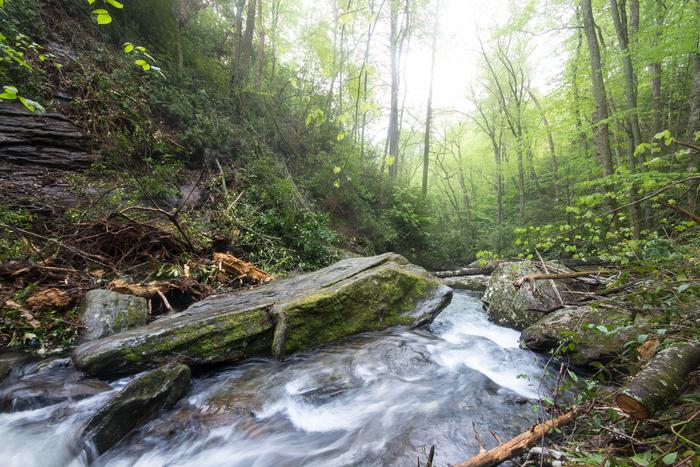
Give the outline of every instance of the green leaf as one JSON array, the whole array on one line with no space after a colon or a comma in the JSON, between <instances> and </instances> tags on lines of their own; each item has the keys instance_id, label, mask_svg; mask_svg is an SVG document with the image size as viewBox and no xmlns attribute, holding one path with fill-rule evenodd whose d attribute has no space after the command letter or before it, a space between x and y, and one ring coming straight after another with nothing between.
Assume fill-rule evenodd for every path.
<instances>
[{"instance_id":1,"label":"green leaf","mask_svg":"<svg viewBox=\"0 0 700 467\"><path fill-rule=\"evenodd\" d=\"M105 9L94 9L96 10L92 10L92 14L99 15L109 15L109 12Z\"/></svg>"},{"instance_id":2,"label":"green leaf","mask_svg":"<svg viewBox=\"0 0 700 467\"><path fill-rule=\"evenodd\" d=\"M648 336L647 334L641 334L637 336L637 343L641 344L643 343L647 340Z\"/></svg>"},{"instance_id":3,"label":"green leaf","mask_svg":"<svg viewBox=\"0 0 700 467\"><path fill-rule=\"evenodd\" d=\"M345 139L345 133L341 131L341 132L337 134L337 141L341 141Z\"/></svg>"},{"instance_id":4,"label":"green leaf","mask_svg":"<svg viewBox=\"0 0 700 467\"><path fill-rule=\"evenodd\" d=\"M32 112L44 113L45 109L42 105L35 101L19 96L19 99L26 108Z\"/></svg>"},{"instance_id":5,"label":"green leaf","mask_svg":"<svg viewBox=\"0 0 700 467\"><path fill-rule=\"evenodd\" d=\"M17 98L17 88L16 88L12 86L3 86L4 92L0 95L0 99L7 100L13 100Z\"/></svg>"},{"instance_id":6,"label":"green leaf","mask_svg":"<svg viewBox=\"0 0 700 467\"><path fill-rule=\"evenodd\" d=\"M87 0L88 4L90 5L94 4L96 0Z\"/></svg>"},{"instance_id":7,"label":"green leaf","mask_svg":"<svg viewBox=\"0 0 700 467\"><path fill-rule=\"evenodd\" d=\"M681 293L688 289L690 287L690 283L683 283L685 284L681 284L677 289L677 293Z\"/></svg>"},{"instance_id":8,"label":"green leaf","mask_svg":"<svg viewBox=\"0 0 700 467\"><path fill-rule=\"evenodd\" d=\"M662 462L666 465L673 465L675 462L677 458L677 452L673 452L666 455L662 458Z\"/></svg>"},{"instance_id":9,"label":"green leaf","mask_svg":"<svg viewBox=\"0 0 700 467\"><path fill-rule=\"evenodd\" d=\"M128 42L123 45L123 49L125 54L128 54L134 50L134 46L133 43L129 42Z\"/></svg>"},{"instance_id":10,"label":"green leaf","mask_svg":"<svg viewBox=\"0 0 700 467\"><path fill-rule=\"evenodd\" d=\"M98 25L104 25L108 24L112 22L112 17L108 14L101 14L97 16L97 21Z\"/></svg>"},{"instance_id":11,"label":"green leaf","mask_svg":"<svg viewBox=\"0 0 700 467\"><path fill-rule=\"evenodd\" d=\"M106 2L107 3L114 7L114 8L121 9L123 8L123 4L122 4L115 0L105 0Z\"/></svg>"},{"instance_id":12,"label":"green leaf","mask_svg":"<svg viewBox=\"0 0 700 467\"><path fill-rule=\"evenodd\" d=\"M4 7L4 0L0 0L0 8Z\"/></svg>"},{"instance_id":13,"label":"green leaf","mask_svg":"<svg viewBox=\"0 0 700 467\"><path fill-rule=\"evenodd\" d=\"M342 167L335 166L333 170L334 174L336 174L336 175L340 173L342 169L340 168Z\"/></svg>"}]
</instances>

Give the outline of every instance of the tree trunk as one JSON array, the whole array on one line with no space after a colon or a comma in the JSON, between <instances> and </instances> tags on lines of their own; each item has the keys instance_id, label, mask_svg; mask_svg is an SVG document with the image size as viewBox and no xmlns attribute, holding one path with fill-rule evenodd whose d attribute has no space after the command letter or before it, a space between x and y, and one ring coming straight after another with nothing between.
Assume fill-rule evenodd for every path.
<instances>
[{"instance_id":1,"label":"tree trunk","mask_svg":"<svg viewBox=\"0 0 700 467\"><path fill-rule=\"evenodd\" d=\"M575 59L574 57L572 68L572 94L574 107L575 123L582 151L587 158L590 152L588 138L583 128L580 110L580 102L581 102L578 84L578 58L580 57L580 53L583 37L579 28L578 35ZM577 8L577 17L580 23L580 13Z\"/></svg>"},{"instance_id":2,"label":"tree trunk","mask_svg":"<svg viewBox=\"0 0 700 467\"><path fill-rule=\"evenodd\" d=\"M697 143L696 135L700 138L700 108L700 44L697 44L699 48L694 55L693 72L692 77L692 89L690 99L690 106L686 136L687 141L692 144ZM698 193L700 186L700 182L696 181L691 184L688 196L689 211L696 212ZM690 158L692 166L688 168L695 168L696 172L700 172L700 151L691 151ZM700 25L700 1L696 1L696 24Z\"/></svg>"},{"instance_id":3,"label":"tree trunk","mask_svg":"<svg viewBox=\"0 0 700 467\"><path fill-rule=\"evenodd\" d=\"M635 148L642 142L639 120L637 112L637 96L636 81L629 44L629 38L627 24L627 18L624 0L618 3L618 0L610 0L613 22L617 35L622 58L624 79L624 91L626 99L627 109L629 115L628 119L634 144L630 151L634 152ZM638 16L637 18L637 28L638 26Z\"/></svg>"},{"instance_id":4,"label":"tree trunk","mask_svg":"<svg viewBox=\"0 0 700 467\"><path fill-rule=\"evenodd\" d=\"M553 134L548 120L540 103L532 91L528 90L529 94L539 113L546 131L551 161L554 188L555 202L558 202L560 198L560 188L558 174L558 165Z\"/></svg>"},{"instance_id":5,"label":"tree trunk","mask_svg":"<svg viewBox=\"0 0 700 467\"><path fill-rule=\"evenodd\" d=\"M241 45L241 49L239 67L236 73L236 83L240 85L247 81L253 56L253 40L255 27L256 7L256 0L248 0L246 21L244 37Z\"/></svg>"},{"instance_id":6,"label":"tree trunk","mask_svg":"<svg viewBox=\"0 0 700 467\"><path fill-rule=\"evenodd\" d=\"M436 47L436 42L438 30L438 24L439 8L440 2L436 1L436 9L434 17L434 24L432 42L431 64L430 73L429 92L427 104L424 139L423 162L422 185L422 193L423 197L427 197L428 181L429 158L430 152L430 140L432 109L433 83L434 74Z\"/></svg>"},{"instance_id":7,"label":"tree trunk","mask_svg":"<svg viewBox=\"0 0 700 467\"><path fill-rule=\"evenodd\" d=\"M616 404L625 412L638 419L648 419L675 400L679 393L689 374L700 366L700 342L686 342L676 344L660 352L637 374L615 398Z\"/></svg>"},{"instance_id":8,"label":"tree trunk","mask_svg":"<svg viewBox=\"0 0 700 467\"><path fill-rule=\"evenodd\" d=\"M265 51L265 32L263 10L263 0L258 0L258 50L256 62L256 86L260 87L262 80L262 75L264 67Z\"/></svg>"},{"instance_id":9,"label":"tree trunk","mask_svg":"<svg viewBox=\"0 0 700 467\"><path fill-rule=\"evenodd\" d=\"M390 103L390 111L388 133L387 137L388 143L388 155L391 163L387 162L389 165L389 173L392 178L397 176L399 131L398 128L398 93L399 89L398 50L398 28L399 0L390 0L390 44L391 78Z\"/></svg>"},{"instance_id":10,"label":"tree trunk","mask_svg":"<svg viewBox=\"0 0 700 467\"><path fill-rule=\"evenodd\" d=\"M234 42L232 50L231 65L231 80L234 84L237 80L237 74L240 66L241 58L241 52L243 40L243 13L245 6L245 0L237 0L234 33Z\"/></svg>"},{"instance_id":11,"label":"tree trunk","mask_svg":"<svg viewBox=\"0 0 700 467\"><path fill-rule=\"evenodd\" d=\"M589 49L592 80L594 99L596 108L594 118L594 137L599 160L603 171L603 175L607 177L612 175L614 170L610 140L609 130L607 120L609 116L602 70L599 44L597 39L591 3L591 0L581 0L581 6L585 36Z\"/></svg>"},{"instance_id":12,"label":"tree trunk","mask_svg":"<svg viewBox=\"0 0 700 467\"><path fill-rule=\"evenodd\" d=\"M662 131L662 112L661 69L661 64L659 60L650 65L651 85L651 100L653 113L652 116L652 136ZM656 22L657 30L654 39L654 45L658 45L663 25L663 0L656 0Z\"/></svg>"}]
</instances>

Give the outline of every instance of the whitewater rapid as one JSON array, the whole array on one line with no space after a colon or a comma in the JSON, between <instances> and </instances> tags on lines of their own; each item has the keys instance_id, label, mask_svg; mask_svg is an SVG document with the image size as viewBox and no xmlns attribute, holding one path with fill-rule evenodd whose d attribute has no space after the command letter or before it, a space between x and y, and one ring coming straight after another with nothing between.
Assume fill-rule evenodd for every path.
<instances>
[{"instance_id":1,"label":"whitewater rapid","mask_svg":"<svg viewBox=\"0 0 700 467\"><path fill-rule=\"evenodd\" d=\"M95 463L101 466L276 466L415 465L418 456L424 462L431 445L435 445L437 465L459 462L478 452L473 426L489 448L496 444L496 437L507 439L531 425L538 418L529 408L537 399L548 395L541 357L518 347L519 332L489 323L477 295L456 291L452 302L425 331L397 328L375 333L367 333L318 349L296 355L283 362L259 358L194 377L191 391L175 407L134 432ZM111 382L109 390L81 400L67 400L43 407L28 406L19 411L0 413L0 466L85 466L78 437L80 428L128 379ZM16 370L0 388L0 397L8 397L7 386L30 377L37 370L30 365ZM41 378L66 378L79 373L64 360L53 369L44 369Z\"/></svg>"}]
</instances>

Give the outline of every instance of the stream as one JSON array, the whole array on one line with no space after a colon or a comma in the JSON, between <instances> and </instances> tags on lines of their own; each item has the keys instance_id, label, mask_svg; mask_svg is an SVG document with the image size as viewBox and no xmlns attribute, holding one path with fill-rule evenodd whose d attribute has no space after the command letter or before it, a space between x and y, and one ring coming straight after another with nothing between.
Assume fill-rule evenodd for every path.
<instances>
[{"instance_id":1,"label":"stream","mask_svg":"<svg viewBox=\"0 0 700 467\"><path fill-rule=\"evenodd\" d=\"M431 445L436 445L435 462L440 465L462 461L479 452L473 425L489 449L497 444L495 435L504 441L529 427L538 417L530 411L533 399L548 396L541 357L518 347L519 332L489 323L477 295L456 291L453 300L428 329L409 330L402 328L363 334L312 351L300 353L283 362L266 359L255 359L194 377L190 392L173 408L131 434L96 462L101 466L276 466L415 465L419 455L423 464ZM0 417L0 466L86 466L78 438L81 426L117 391L129 381L129 377L106 384L84 378L65 358L15 367L11 376L0 386L0 401L5 405Z\"/></svg>"}]
</instances>

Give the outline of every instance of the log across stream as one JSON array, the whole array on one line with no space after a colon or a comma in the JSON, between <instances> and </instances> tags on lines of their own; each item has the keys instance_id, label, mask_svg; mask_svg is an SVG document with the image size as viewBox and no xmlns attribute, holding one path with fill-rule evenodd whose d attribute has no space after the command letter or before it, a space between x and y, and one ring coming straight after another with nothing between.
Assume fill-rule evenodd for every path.
<instances>
[{"instance_id":1,"label":"log across stream","mask_svg":"<svg viewBox=\"0 0 700 467\"><path fill-rule=\"evenodd\" d=\"M518 347L518 332L488 323L478 297L457 291L452 302L427 330L394 329L361 335L312 351L298 354L283 362L260 359L194 376L191 390L176 406L132 434L97 461L100 466L176 466L383 465L416 465L417 456L424 461L431 446L436 445L436 464L458 463L480 451L472 426L476 426L487 449L497 445L496 435L503 441L530 427L540 415L530 411L530 401L548 395L547 384L541 382L543 363L539 357ZM81 400L25 406L19 411L0 413L0 463L4 466L44 466L85 465L79 453L77 434L81 427L127 379L111 382L111 389ZM7 380L0 389L0 399L9 397ZM55 371L72 372L74 368L57 365Z\"/></svg>"}]
</instances>

